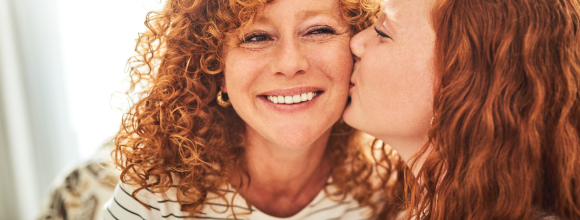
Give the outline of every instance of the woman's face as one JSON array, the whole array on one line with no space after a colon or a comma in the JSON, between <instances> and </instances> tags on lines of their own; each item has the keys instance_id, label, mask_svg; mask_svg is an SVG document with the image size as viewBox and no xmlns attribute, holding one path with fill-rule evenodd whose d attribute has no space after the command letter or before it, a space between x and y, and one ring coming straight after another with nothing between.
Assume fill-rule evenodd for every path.
<instances>
[{"instance_id":1,"label":"woman's face","mask_svg":"<svg viewBox=\"0 0 580 220\"><path fill-rule=\"evenodd\" d=\"M435 34L430 21L430 15L433 4L432 0L387 0L383 6L376 23L362 32L354 36L351 41L351 50L355 57L355 63L351 80L350 96L351 101L346 108L343 116L345 121L352 126L384 140L387 144L396 145L400 142L416 139L425 140L432 116L433 85L434 81L433 58Z\"/></svg>"},{"instance_id":2,"label":"woman's face","mask_svg":"<svg viewBox=\"0 0 580 220\"><path fill-rule=\"evenodd\" d=\"M353 62L349 47L350 35L350 27L341 14L338 0L276 0L264 6L258 15L255 23L247 28L240 30L229 39L222 53L225 63L223 91L227 93L234 109L247 125L249 135L256 134L255 138L284 147L299 148L310 145L328 133L333 124L340 118L348 97L349 80Z\"/></svg>"}]
</instances>

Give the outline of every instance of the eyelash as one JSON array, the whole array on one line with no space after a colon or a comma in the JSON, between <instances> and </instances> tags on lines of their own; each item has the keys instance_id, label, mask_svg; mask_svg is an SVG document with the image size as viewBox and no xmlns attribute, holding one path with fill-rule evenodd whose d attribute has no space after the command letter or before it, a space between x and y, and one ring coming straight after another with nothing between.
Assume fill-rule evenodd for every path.
<instances>
[{"instance_id":1,"label":"eyelash","mask_svg":"<svg viewBox=\"0 0 580 220\"><path fill-rule=\"evenodd\" d=\"M390 36L380 31L375 27L374 28L378 35L379 36L387 38L392 38Z\"/></svg>"},{"instance_id":2,"label":"eyelash","mask_svg":"<svg viewBox=\"0 0 580 220\"><path fill-rule=\"evenodd\" d=\"M258 43L272 39L265 33L261 33L257 32L259 33L253 33L241 40L241 43ZM321 26L323 27L317 27L312 30L308 31L307 35L308 34L315 34L317 35L322 34L336 34L335 30L331 28L326 26ZM254 38L263 38L260 40L251 40Z\"/></svg>"},{"instance_id":3,"label":"eyelash","mask_svg":"<svg viewBox=\"0 0 580 220\"><path fill-rule=\"evenodd\" d=\"M322 27L317 27L314 29L308 32L310 34L334 34L336 33L335 30L329 27L325 26L320 26ZM313 32L318 32L317 31L321 33L315 33Z\"/></svg>"},{"instance_id":4,"label":"eyelash","mask_svg":"<svg viewBox=\"0 0 580 220\"><path fill-rule=\"evenodd\" d=\"M265 41L271 39L266 33L262 33L258 32L259 33L253 33L241 40L241 43L257 43ZM265 38L261 40L250 40L253 38Z\"/></svg>"}]
</instances>

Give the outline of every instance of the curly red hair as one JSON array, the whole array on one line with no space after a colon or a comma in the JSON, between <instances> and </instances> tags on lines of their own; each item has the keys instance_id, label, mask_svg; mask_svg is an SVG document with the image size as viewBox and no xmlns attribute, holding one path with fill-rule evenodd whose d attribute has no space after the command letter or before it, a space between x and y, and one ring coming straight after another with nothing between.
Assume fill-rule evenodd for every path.
<instances>
[{"instance_id":1,"label":"curly red hair","mask_svg":"<svg viewBox=\"0 0 580 220\"><path fill-rule=\"evenodd\" d=\"M434 107L435 116L429 134L429 142L415 158L427 157L416 179L409 175L410 195L408 216L415 214L421 219L537 219L548 213L563 219L580 219L580 3L576 0L514 0L506 1L474 0L437 0L432 16L434 29L436 33L435 58L437 82Z\"/></svg>"},{"instance_id":2,"label":"curly red hair","mask_svg":"<svg viewBox=\"0 0 580 220\"><path fill-rule=\"evenodd\" d=\"M225 195L221 188L230 183L230 177L236 173L246 173L239 159L244 155L245 124L232 108L224 108L215 103L224 63L219 53L228 34L251 23L262 6L271 1L257 0L168 0L163 10L149 13L145 23L149 30L139 36L136 48L138 55L129 60L131 83L128 93L137 93L140 97L123 119L122 128L115 138L116 149L112 153L116 165L122 170L121 182L139 187L132 195L145 188L157 193L164 193L173 185L177 185L177 196L182 210L192 215L200 212L208 194ZM356 141L357 132L339 120L334 126L325 154L332 159L332 168L333 185L339 188L343 194L351 193L359 203L377 209L369 197L378 189L368 178L376 167ZM353 34L371 25L378 10L378 2L371 0L341 0L342 13L351 26ZM172 178L172 173L181 179L177 183ZM133 92L138 87L143 87L144 92ZM227 167L235 167L242 170L231 171Z\"/></svg>"}]
</instances>

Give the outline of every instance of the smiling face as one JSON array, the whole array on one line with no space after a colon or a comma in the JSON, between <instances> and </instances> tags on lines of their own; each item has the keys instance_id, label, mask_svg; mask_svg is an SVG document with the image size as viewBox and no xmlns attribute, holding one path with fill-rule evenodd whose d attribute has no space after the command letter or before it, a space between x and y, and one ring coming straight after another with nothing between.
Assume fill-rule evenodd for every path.
<instances>
[{"instance_id":1,"label":"smiling face","mask_svg":"<svg viewBox=\"0 0 580 220\"><path fill-rule=\"evenodd\" d=\"M309 145L322 138L327 138L331 127L340 118L348 96L349 79L352 68L352 58L349 47L350 27L341 14L338 0L276 0L268 4L259 12L255 23L238 31L233 37L229 38L222 52L225 64L224 77L225 77L224 90L228 95L234 109L247 125L248 135L253 135L262 141L289 148L300 148Z\"/></svg>"},{"instance_id":2,"label":"smiling face","mask_svg":"<svg viewBox=\"0 0 580 220\"><path fill-rule=\"evenodd\" d=\"M406 156L404 150L397 147L410 144L410 142L425 143L432 115L433 83L433 58L435 34L431 25L430 16L433 0L387 0L381 11L375 24L354 36L351 42L351 49L355 57L355 65L351 80L351 100L344 113L344 120L350 125L377 137L396 148L402 156Z\"/></svg>"}]
</instances>

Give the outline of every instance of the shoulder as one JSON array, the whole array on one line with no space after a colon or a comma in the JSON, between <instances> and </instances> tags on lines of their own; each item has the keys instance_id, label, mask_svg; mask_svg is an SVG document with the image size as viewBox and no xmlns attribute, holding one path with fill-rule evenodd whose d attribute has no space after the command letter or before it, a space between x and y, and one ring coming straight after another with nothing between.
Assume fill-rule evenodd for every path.
<instances>
[{"instance_id":1,"label":"shoulder","mask_svg":"<svg viewBox=\"0 0 580 220\"><path fill-rule=\"evenodd\" d=\"M166 191L165 193L154 193L146 188L140 190L136 187L119 182L116 187L113 195L105 205L103 212L104 219L165 219L171 216L178 218L185 218L187 215L180 210L181 208L176 199L175 189Z\"/></svg>"},{"instance_id":2,"label":"shoulder","mask_svg":"<svg viewBox=\"0 0 580 220\"><path fill-rule=\"evenodd\" d=\"M54 181L49 198L44 203L39 219L101 219L100 210L103 205L112 194L120 172L114 169L112 165L102 160L89 160L81 163L61 173Z\"/></svg>"}]
</instances>

